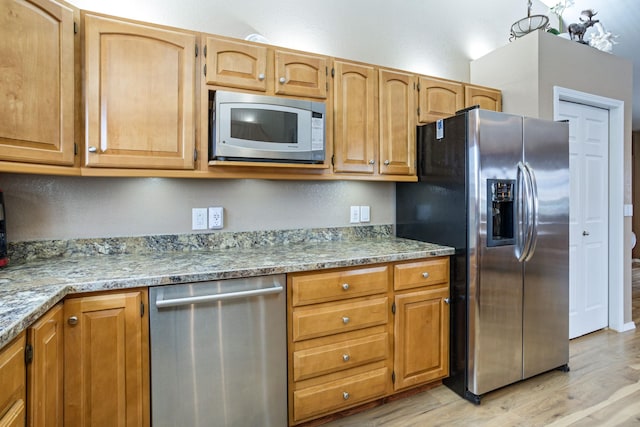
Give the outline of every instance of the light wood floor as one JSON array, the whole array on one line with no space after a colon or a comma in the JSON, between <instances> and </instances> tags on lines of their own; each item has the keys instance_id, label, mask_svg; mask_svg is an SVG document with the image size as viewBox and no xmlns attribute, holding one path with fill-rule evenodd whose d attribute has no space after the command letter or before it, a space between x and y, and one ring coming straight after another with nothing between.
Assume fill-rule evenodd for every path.
<instances>
[{"instance_id":1,"label":"light wood floor","mask_svg":"<svg viewBox=\"0 0 640 427\"><path fill-rule=\"evenodd\" d=\"M484 397L480 406L475 406L442 386L405 399L392 402L349 417L326 424L322 427L353 427L468 426L640 426L640 268L633 268L633 315L637 328L631 331L620 333L608 330L603 330L572 340L570 346L570 373L555 371L544 374L490 393Z\"/></svg>"}]
</instances>

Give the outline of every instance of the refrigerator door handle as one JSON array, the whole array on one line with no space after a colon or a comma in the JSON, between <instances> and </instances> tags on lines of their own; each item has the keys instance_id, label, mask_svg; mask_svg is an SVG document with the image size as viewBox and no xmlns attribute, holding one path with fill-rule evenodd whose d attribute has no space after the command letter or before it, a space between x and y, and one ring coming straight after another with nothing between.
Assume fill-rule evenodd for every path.
<instances>
[{"instance_id":1,"label":"refrigerator door handle","mask_svg":"<svg viewBox=\"0 0 640 427\"><path fill-rule=\"evenodd\" d=\"M538 223L538 199L537 184L534 169L526 162L524 166L528 177L530 190L530 232L528 245L524 259L525 262L530 260L534 254L538 238L537 239Z\"/></svg>"},{"instance_id":2,"label":"refrigerator door handle","mask_svg":"<svg viewBox=\"0 0 640 427\"><path fill-rule=\"evenodd\" d=\"M515 255L519 262L524 262L527 255L527 250L530 246L531 226L531 216L532 204L530 182L524 162L518 162L517 168L517 192L516 213L517 225L516 236Z\"/></svg>"}]
</instances>

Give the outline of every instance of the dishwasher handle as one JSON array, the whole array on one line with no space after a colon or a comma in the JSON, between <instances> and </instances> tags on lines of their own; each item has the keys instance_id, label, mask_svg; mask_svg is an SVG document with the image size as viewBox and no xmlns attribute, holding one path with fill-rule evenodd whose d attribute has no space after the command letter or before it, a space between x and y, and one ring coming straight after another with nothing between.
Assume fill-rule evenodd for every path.
<instances>
[{"instance_id":1,"label":"dishwasher handle","mask_svg":"<svg viewBox=\"0 0 640 427\"><path fill-rule=\"evenodd\" d=\"M279 293L284 290L283 286L276 284L273 287L244 291L226 293L222 293L173 299L163 299L163 293L161 289L158 293L156 300L156 308L162 308L173 307L186 305L206 303L227 300L260 296Z\"/></svg>"}]
</instances>

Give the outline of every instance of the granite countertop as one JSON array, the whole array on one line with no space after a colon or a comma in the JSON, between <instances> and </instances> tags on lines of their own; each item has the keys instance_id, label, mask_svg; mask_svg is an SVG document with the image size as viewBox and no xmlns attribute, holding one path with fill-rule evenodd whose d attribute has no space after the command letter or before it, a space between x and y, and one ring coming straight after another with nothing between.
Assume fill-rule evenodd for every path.
<instances>
[{"instance_id":1,"label":"granite countertop","mask_svg":"<svg viewBox=\"0 0 640 427\"><path fill-rule=\"evenodd\" d=\"M454 250L448 247L392 237L374 237L369 238L334 241L301 242L253 247L241 247L181 252L163 251L143 253L82 256L73 256L23 262L0 270L0 349L66 296L75 293L164 285L305 271L397 261L453 254Z\"/></svg>"}]
</instances>

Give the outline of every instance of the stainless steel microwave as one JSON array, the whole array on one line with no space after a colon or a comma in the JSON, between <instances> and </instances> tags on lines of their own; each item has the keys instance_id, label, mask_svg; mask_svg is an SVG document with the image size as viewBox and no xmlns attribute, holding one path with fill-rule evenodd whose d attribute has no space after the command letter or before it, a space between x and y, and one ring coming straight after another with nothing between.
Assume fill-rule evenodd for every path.
<instances>
[{"instance_id":1,"label":"stainless steel microwave","mask_svg":"<svg viewBox=\"0 0 640 427\"><path fill-rule=\"evenodd\" d=\"M277 97L222 91L216 91L211 93L210 114L210 160L261 161L304 163L323 163L325 159L325 114L326 107L324 103Z\"/></svg>"}]
</instances>

